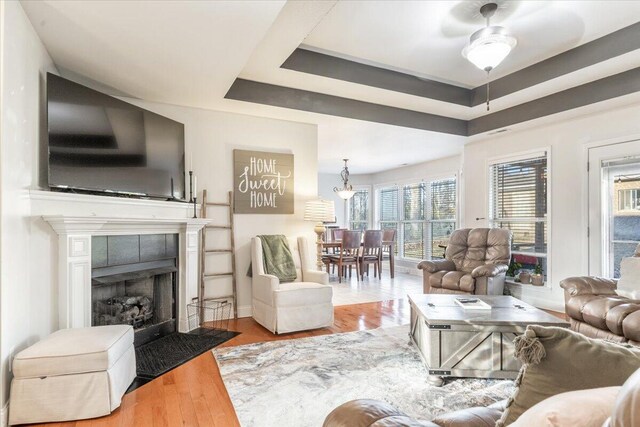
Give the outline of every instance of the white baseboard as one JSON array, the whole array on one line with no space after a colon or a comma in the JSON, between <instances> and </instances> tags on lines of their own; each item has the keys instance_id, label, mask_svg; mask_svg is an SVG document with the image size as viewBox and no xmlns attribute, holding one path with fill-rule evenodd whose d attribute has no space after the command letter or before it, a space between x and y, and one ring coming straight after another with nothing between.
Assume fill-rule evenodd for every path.
<instances>
[{"instance_id":1,"label":"white baseboard","mask_svg":"<svg viewBox=\"0 0 640 427\"><path fill-rule=\"evenodd\" d=\"M237 309L238 317L239 318L253 317L252 316L252 307L249 305L245 306L238 306L238 311Z\"/></svg>"},{"instance_id":2,"label":"white baseboard","mask_svg":"<svg viewBox=\"0 0 640 427\"><path fill-rule=\"evenodd\" d=\"M8 416L9 402L7 401L0 409L0 426L3 427L7 427L8 425Z\"/></svg>"}]
</instances>

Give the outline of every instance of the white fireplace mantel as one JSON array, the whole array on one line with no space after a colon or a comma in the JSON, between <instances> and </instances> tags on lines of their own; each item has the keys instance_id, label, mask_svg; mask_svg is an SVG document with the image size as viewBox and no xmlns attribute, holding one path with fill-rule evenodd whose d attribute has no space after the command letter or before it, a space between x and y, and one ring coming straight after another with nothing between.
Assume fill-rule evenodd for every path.
<instances>
[{"instance_id":1,"label":"white fireplace mantel","mask_svg":"<svg viewBox=\"0 0 640 427\"><path fill-rule=\"evenodd\" d=\"M199 218L113 217L89 216L45 215L41 217L52 226L59 237L58 263L59 267L59 328L86 327L91 325L91 236L147 234L179 234L178 281L178 303L177 307L178 329L182 332L189 331L187 306L193 298L197 297L199 256L198 247L198 231L212 220Z\"/></svg>"}]
</instances>

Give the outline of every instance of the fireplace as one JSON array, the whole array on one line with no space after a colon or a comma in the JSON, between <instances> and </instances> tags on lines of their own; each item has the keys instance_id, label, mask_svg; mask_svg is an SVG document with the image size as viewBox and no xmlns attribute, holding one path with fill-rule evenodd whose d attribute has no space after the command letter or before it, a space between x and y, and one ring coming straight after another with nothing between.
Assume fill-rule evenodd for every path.
<instances>
[{"instance_id":1,"label":"fireplace","mask_svg":"<svg viewBox=\"0 0 640 427\"><path fill-rule=\"evenodd\" d=\"M148 235L93 236L92 241L91 295L91 326L97 326L123 324L131 325L134 329L136 347L160 337L176 331L177 274L178 270L178 234L157 234Z\"/></svg>"}]
</instances>

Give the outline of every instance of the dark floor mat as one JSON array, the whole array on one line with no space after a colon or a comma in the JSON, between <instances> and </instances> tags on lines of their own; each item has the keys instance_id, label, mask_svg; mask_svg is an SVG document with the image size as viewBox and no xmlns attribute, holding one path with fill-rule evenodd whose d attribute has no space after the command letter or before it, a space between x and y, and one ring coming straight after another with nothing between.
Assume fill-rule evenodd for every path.
<instances>
[{"instance_id":1,"label":"dark floor mat","mask_svg":"<svg viewBox=\"0 0 640 427\"><path fill-rule=\"evenodd\" d=\"M228 331L217 332L215 335L210 333L204 334L197 331L193 333L173 333L136 348L136 360L137 376L127 392L131 391L203 353L221 344L238 335L240 333Z\"/></svg>"}]
</instances>

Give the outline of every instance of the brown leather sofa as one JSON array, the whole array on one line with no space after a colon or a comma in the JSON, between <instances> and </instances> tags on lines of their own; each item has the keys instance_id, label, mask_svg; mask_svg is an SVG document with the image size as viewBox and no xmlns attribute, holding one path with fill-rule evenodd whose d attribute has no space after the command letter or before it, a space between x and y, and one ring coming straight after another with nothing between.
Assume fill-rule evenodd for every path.
<instances>
[{"instance_id":1,"label":"brown leather sofa","mask_svg":"<svg viewBox=\"0 0 640 427\"><path fill-rule=\"evenodd\" d=\"M565 293L565 310L570 319L571 329L593 338L600 338L640 346L640 300L632 300L616 294L617 284L615 280L593 277L571 277L564 280L560 284Z\"/></svg>"},{"instance_id":2,"label":"brown leather sofa","mask_svg":"<svg viewBox=\"0 0 640 427\"><path fill-rule=\"evenodd\" d=\"M380 401L365 399L361 399L348 402L333 410L324 421L323 427L458 427L493 427L500 418L504 409L506 401L499 402L488 407L478 407L457 411L442 415L430 421L424 421L413 419L387 403Z\"/></svg>"},{"instance_id":3,"label":"brown leather sofa","mask_svg":"<svg viewBox=\"0 0 640 427\"><path fill-rule=\"evenodd\" d=\"M487 295L503 295L506 272L510 261L512 235L509 230L496 228L459 229L452 233L445 252L445 259L441 260L421 261L417 267L423 271L423 287L424 293L445 293Z\"/></svg>"}]
</instances>

